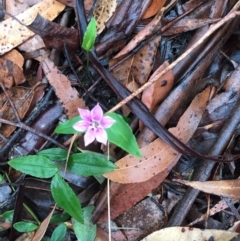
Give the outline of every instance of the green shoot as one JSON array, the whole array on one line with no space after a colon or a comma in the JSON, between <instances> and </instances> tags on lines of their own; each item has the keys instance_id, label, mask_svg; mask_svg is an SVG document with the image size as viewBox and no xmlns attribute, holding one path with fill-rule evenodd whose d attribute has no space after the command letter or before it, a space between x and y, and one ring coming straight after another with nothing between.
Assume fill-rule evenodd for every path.
<instances>
[{"instance_id":1,"label":"green shoot","mask_svg":"<svg viewBox=\"0 0 240 241\"><path fill-rule=\"evenodd\" d=\"M93 17L89 23L87 27L86 31L84 35L82 44L82 48L86 50L87 54L87 66L88 68L89 60L89 50L90 52L93 48L96 40L97 32L97 23L95 18Z\"/></svg>"}]
</instances>

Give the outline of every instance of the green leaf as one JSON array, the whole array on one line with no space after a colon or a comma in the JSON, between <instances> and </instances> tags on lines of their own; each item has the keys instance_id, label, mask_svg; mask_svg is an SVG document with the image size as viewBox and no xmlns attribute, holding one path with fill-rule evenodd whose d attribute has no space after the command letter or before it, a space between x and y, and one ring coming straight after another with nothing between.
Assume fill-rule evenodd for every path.
<instances>
[{"instance_id":1,"label":"green leaf","mask_svg":"<svg viewBox=\"0 0 240 241\"><path fill-rule=\"evenodd\" d=\"M54 131L55 133L62 134L76 134L80 132L78 131L77 131L71 126L77 122L81 120L80 116L77 116L63 123L59 124L55 130Z\"/></svg>"},{"instance_id":2,"label":"green leaf","mask_svg":"<svg viewBox=\"0 0 240 241\"><path fill-rule=\"evenodd\" d=\"M131 128L130 127L124 120L122 116L115 113L107 113L106 116L109 116L115 120L115 123L109 128L105 129L107 133L109 142L111 142L120 147L127 152L135 156L140 157L142 156L135 137L132 132Z\"/></svg>"},{"instance_id":3,"label":"green leaf","mask_svg":"<svg viewBox=\"0 0 240 241\"><path fill-rule=\"evenodd\" d=\"M5 221L6 222L12 222L14 211L15 210L9 210L11 211L7 211L0 215L0 217L2 217Z\"/></svg>"},{"instance_id":4,"label":"green leaf","mask_svg":"<svg viewBox=\"0 0 240 241\"><path fill-rule=\"evenodd\" d=\"M30 232L36 230L39 226L35 224L30 222L21 221L16 223L12 226L19 232Z\"/></svg>"},{"instance_id":5,"label":"green leaf","mask_svg":"<svg viewBox=\"0 0 240 241\"><path fill-rule=\"evenodd\" d=\"M44 178L49 178L55 175L58 170L58 167L53 164L49 159L43 156L31 155L28 156L20 157L13 159L8 162L9 165L15 169L20 171L23 173L28 174L35 177Z\"/></svg>"},{"instance_id":6,"label":"green leaf","mask_svg":"<svg viewBox=\"0 0 240 241\"><path fill-rule=\"evenodd\" d=\"M56 161L62 161L66 159L67 155L67 151L61 148L48 148L50 149L46 149L38 152L37 155L43 156L51 160Z\"/></svg>"},{"instance_id":7,"label":"green leaf","mask_svg":"<svg viewBox=\"0 0 240 241\"><path fill-rule=\"evenodd\" d=\"M87 27L86 31L83 38L82 48L83 48L87 51L91 51L93 48L96 40L97 32L97 23L95 18L92 18L89 23Z\"/></svg>"},{"instance_id":8,"label":"green leaf","mask_svg":"<svg viewBox=\"0 0 240 241\"><path fill-rule=\"evenodd\" d=\"M70 187L63 179L58 172L53 178L51 184L51 192L54 199L58 206L64 209L67 213L78 221L83 223L83 219L81 207L80 203L77 197L73 191Z\"/></svg>"},{"instance_id":9,"label":"green leaf","mask_svg":"<svg viewBox=\"0 0 240 241\"><path fill-rule=\"evenodd\" d=\"M68 170L78 175L86 176L97 175L109 172L117 168L113 163L107 160L105 156L100 154L87 152L88 153L79 153L71 155L70 156L68 162Z\"/></svg>"},{"instance_id":10,"label":"green leaf","mask_svg":"<svg viewBox=\"0 0 240 241\"><path fill-rule=\"evenodd\" d=\"M53 224L51 223L56 223L65 222L70 219L70 218L69 214L65 213L61 213L63 214L56 214L51 217L50 223Z\"/></svg>"},{"instance_id":11,"label":"green leaf","mask_svg":"<svg viewBox=\"0 0 240 241\"><path fill-rule=\"evenodd\" d=\"M63 223L59 225L54 229L54 230L51 237L50 241L62 241L66 234L67 230L67 226Z\"/></svg>"},{"instance_id":12,"label":"green leaf","mask_svg":"<svg viewBox=\"0 0 240 241\"><path fill-rule=\"evenodd\" d=\"M96 236L96 232L97 230L96 225L93 225L90 220L92 216L93 206L89 206L83 209L84 224L80 223L73 219L72 218L73 227L75 234L77 237L78 241L94 241Z\"/></svg>"}]
</instances>

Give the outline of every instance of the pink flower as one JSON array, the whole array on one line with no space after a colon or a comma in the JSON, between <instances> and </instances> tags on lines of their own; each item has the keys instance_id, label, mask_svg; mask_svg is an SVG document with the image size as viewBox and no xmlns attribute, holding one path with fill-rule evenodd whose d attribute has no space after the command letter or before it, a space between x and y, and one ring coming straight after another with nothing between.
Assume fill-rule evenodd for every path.
<instances>
[{"instance_id":1,"label":"pink flower","mask_svg":"<svg viewBox=\"0 0 240 241\"><path fill-rule=\"evenodd\" d=\"M80 132L86 132L84 136L84 140L85 146L89 145L91 143L96 139L97 141L106 145L107 141L107 134L105 130L106 129L112 126L115 121L115 120L110 117L106 116L103 115L103 111L99 104L97 104L91 111L84 109L82 109L78 108L79 113L82 120L76 122L73 126L74 129Z\"/></svg>"}]
</instances>

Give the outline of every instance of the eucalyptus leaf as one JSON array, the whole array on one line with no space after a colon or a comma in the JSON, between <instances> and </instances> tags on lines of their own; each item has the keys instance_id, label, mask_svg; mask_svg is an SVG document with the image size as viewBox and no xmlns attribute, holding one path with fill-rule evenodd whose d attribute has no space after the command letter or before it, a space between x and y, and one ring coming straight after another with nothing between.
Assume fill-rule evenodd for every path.
<instances>
[{"instance_id":1,"label":"eucalyptus leaf","mask_svg":"<svg viewBox=\"0 0 240 241\"><path fill-rule=\"evenodd\" d=\"M71 216L79 222L83 222L83 219L81 207L80 203L77 197L73 191L60 175L58 172L53 178L51 182L51 192L54 199L58 206L62 208Z\"/></svg>"},{"instance_id":2,"label":"eucalyptus leaf","mask_svg":"<svg viewBox=\"0 0 240 241\"><path fill-rule=\"evenodd\" d=\"M30 222L21 221L16 223L12 226L19 232L30 232L36 230L39 226L31 222Z\"/></svg>"},{"instance_id":3,"label":"eucalyptus leaf","mask_svg":"<svg viewBox=\"0 0 240 241\"><path fill-rule=\"evenodd\" d=\"M73 219L72 218L73 227L75 234L77 237L78 241L93 241L95 240L97 228L96 225L93 225L90 220L92 216L93 206L88 206L83 209L83 212L84 224L80 223Z\"/></svg>"},{"instance_id":4,"label":"eucalyptus leaf","mask_svg":"<svg viewBox=\"0 0 240 241\"><path fill-rule=\"evenodd\" d=\"M72 126L77 122L81 120L80 116L77 116L65 122L58 125L54 131L55 133L62 134L75 134L79 133L79 132L75 130Z\"/></svg>"},{"instance_id":5,"label":"eucalyptus leaf","mask_svg":"<svg viewBox=\"0 0 240 241\"><path fill-rule=\"evenodd\" d=\"M68 162L68 170L78 175L86 176L97 175L103 174L111 171L117 168L113 163L107 160L105 156L101 155L99 155L96 153L91 153L87 152L89 153L79 153L70 155Z\"/></svg>"},{"instance_id":6,"label":"eucalyptus leaf","mask_svg":"<svg viewBox=\"0 0 240 241\"><path fill-rule=\"evenodd\" d=\"M83 38L82 47L83 48L87 51L91 51L93 48L96 40L97 32L97 23L95 18L92 18L89 23L87 27L86 31Z\"/></svg>"},{"instance_id":7,"label":"eucalyptus leaf","mask_svg":"<svg viewBox=\"0 0 240 241\"><path fill-rule=\"evenodd\" d=\"M135 137L132 132L132 130L128 124L125 121L122 116L115 113L107 113L106 115L114 119L115 123L109 128L105 129L107 133L109 142L111 142L120 147L127 152L135 156L140 157L142 156Z\"/></svg>"},{"instance_id":8,"label":"eucalyptus leaf","mask_svg":"<svg viewBox=\"0 0 240 241\"><path fill-rule=\"evenodd\" d=\"M48 148L50 149L46 149L38 152L37 155L43 156L53 161L62 161L66 159L67 155L67 151L61 148Z\"/></svg>"},{"instance_id":9,"label":"eucalyptus leaf","mask_svg":"<svg viewBox=\"0 0 240 241\"><path fill-rule=\"evenodd\" d=\"M53 164L52 161L47 158L43 156L31 155L27 156L25 156L16 158L9 161L8 164L13 168L23 173L28 174L35 177L42 178L49 178L53 176L57 173L58 169L58 167Z\"/></svg>"},{"instance_id":10,"label":"eucalyptus leaf","mask_svg":"<svg viewBox=\"0 0 240 241\"><path fill-rule=\"evenodd\" d=\"M56 227L53 232L51 237L50 241L62 241L66 234L67 230L67 226L63 223L62 223Z\"/></svg>"}]
</instances>

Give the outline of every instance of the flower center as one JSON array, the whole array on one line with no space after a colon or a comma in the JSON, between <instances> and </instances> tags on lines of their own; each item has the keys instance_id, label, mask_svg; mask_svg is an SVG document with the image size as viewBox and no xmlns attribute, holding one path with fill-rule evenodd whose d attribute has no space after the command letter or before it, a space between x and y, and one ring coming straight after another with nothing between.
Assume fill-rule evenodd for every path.
<instances>
[{"instance_id":1,"label":"flower center","mask_svg":"<svg viewBox=\"0 0 240 241\"><path fill-rule=\"evenodd\" d=\"M92 121L91 126L91 127L96 128L100 126L100 123L96 121Z\"/></svg>"}]
</instances>

